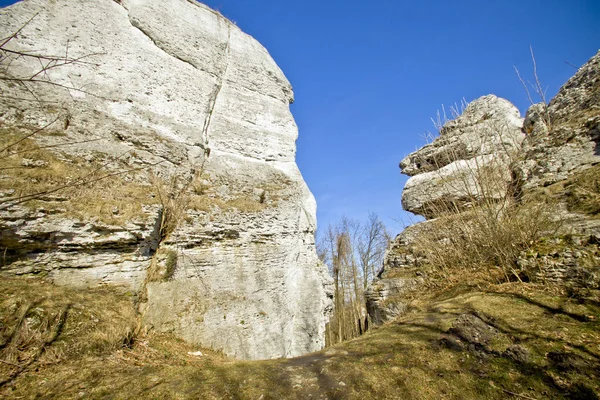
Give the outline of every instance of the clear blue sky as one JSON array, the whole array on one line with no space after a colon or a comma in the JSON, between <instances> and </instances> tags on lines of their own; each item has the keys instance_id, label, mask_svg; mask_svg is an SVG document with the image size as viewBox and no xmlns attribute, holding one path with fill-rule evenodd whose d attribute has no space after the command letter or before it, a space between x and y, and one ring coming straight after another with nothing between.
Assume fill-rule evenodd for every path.
<instances>
[{"instance_id":1,"label":"clear blue sky","mask_svg":"<svg viewBox=\"0 0 600 400\"><path fill-rule=\"evenodd\" d=\"M526 77L531 78L530 44L535 51L539 75L551 97L576 70L565 62L580 66L600 49L600 0L529 1L525 0L482 1L324 0L283 1L279 0L204 0L206 4L218 10L265 46L282 69L294 87L296 101L291 107L300 131L297 160L304 177L317 199L319 224L322 228L344 215L361 219L371 211L376 212L395 234L412 218L401 210L400 197L406 178L399 173L398 163L404 156L424 144L423 133L432 129L430 119L441 106L491 93L509 99L524 113L528 105L525 93L513 70L515 64ZM0 1L0 6L13 2Z\"/></svg>"}]
</instances>

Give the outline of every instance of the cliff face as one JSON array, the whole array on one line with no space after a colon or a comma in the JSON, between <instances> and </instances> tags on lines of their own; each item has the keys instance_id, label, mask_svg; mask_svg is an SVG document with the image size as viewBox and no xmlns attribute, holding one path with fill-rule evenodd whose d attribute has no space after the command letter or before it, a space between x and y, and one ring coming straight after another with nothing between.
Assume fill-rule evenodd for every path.
<instances>
[{"instance_id":1,"label":"cliff face","mask_svg":"<svg viewBox=\"0 0 600 400\"><path fill-rule=\"evenodd\" d=\"M1 156L8 167L0 183L0 240L5 256L1 274L43 274L55 283L80 286L121 285L138 300L145 323L157 330L173 332L187 340L245 359L289 357L320 349L324 344L324 328L331 305L330 281L314 250L316 204L295 163L297 128L288 107L293 100L291 85L260 44L219 14L195 1L96 0L83 2L68 0L47 1L31 0L0 10L2 38L22 29L4 48L22 53L5 53L4 73L14 79L1 81L0 128L8 143L16 143ZM17 140L44 127L23 142ZM39 60L51 63L41 69Z\"/></svg>"},{"instance_id":2,"label":"cliff face","mask_svg":"<svg viewBox=\"0 0 600 400\"><path fill-rule=\"evenodd\" d=\"M587 62L561 89L549 105L537 104L530 107L524 120L520 118L518 110L506 100L490 95L471 102L461 116L445 124L436 140L406 157L400 164L402 173L411 176L403 190L402 203L405 210L425 216L428 220L409 227L393 240L387 251L382 271L366 293L367 308L374 323L378 324L404 313L414 291L426 282L431 260L427 258L420 243L425 236L441 247L455 239L448 236L452 226L473 224L472 218L478 218L477 210L485 206L492 216L490 226L503 219L510 207L518 210L525 197L535 210L549 216L549 231L538 233L542 239L527 244L527 248L510 261L513 275L540 282L552 282L573 288L600 289L600 219L600 166L600 52ZM481 239L466 236L457 240L471 241ZM535 216L529 218L533 225L537 223ZM515 231L514 240L521 234ZM497 240L491 235L487 241ZM476 232L464 229L458 232ZM494 243L483 244L492 248Z\"/></svg>"}]
</instances>

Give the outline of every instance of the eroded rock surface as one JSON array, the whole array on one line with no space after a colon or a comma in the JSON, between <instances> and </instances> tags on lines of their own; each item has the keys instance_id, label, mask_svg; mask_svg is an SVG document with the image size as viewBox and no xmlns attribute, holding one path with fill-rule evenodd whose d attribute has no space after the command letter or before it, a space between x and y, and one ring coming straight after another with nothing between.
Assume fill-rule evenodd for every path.
<instances>
[{"instance_id":1,"label":"eroded rock surface","mask_svg":"<svg viewBox=\"0 0 600 400\"><path fill-rule=\"evenodd\" d=\"M407 311L412 293L423 288L427 260L423 258L415 245L419 242L419 232L444 221L444 214L465 216L469 208L476 207L483 199L494 209L506 204L518 204L527 195L531 201L550 198L552 206L552 232L545 232L548 236L534 243L515 260L520 272L530 280L563 285L576 290L598 290L598 238L600 234L600 222L598 218L600 185L600 52L587 62L559 91L549 104L531 105L523 121L517 109L507 101L489 94L470 103L461 116L445 124L436 140L406 157L400 164L401 172L410 176L402 194L402 203L405 210L425 216L428 220L409 227L394 240L388 248L382 271L367 292L367 309L373 322L378 325ZM441 230L436 239L441 246L445 239Z\"/></svg>"},{"instance_id":2,"label":"eroded rock surface","mask_svg":"<svg viewBox=\"0 0 600 400\"><path fill-rule=\"evenodd\" d=\"M402 173L411 176L405 186L402 196L402 205L405 210L431 218L449 206L463 207L472 205L486 198L501 199L506 195L511 178L510 164L515 151L519 148L524 136L521 130L523 121L517 108L508 101L488 94L470 103L459 117L446 123L440 131L440 135L433 142L414 152L401 161L400 166ZM483 179L478 171L487 171L488 176Z\"/></svg>"},{"instance_id":3,"label":"eroded rock surface","mask_svg":"<svg viewBox=\"0 0 600 400\"><path fill-rule=\"evenodd\" d=\"M314 250L316 204L295 163L296 125L288 107L293 100L291 85L263 47L220 14L193 0L54 1L28 0L0 10L0 32L4 38L23 28L6 46L12 50L57 58L56 66L40 73L39 59L27 56L12 59L8 74L27 83L1 81L0 123L3 134L15 140L42 127L46 127L28 141L28 153L11 155L6 162L29 163L23 172L4 173L1 180L2 246L7 249L8 263L1 268L4 274L46 273L55 283L81 285L120 284L138 293L145 322L156 330L173 332L184 338L239 358L252 359L295 356L324 347L324 328L331 306L331 283ZM14 208L28 184L32 193L66 185L66 199L59 201L39 196Z\"/></svg>"},{"instance_id":4,"label":"eroded rock surface","mask_svg":"<svg viewBox=\"0 0 600 400\"><path fill-rule=\"evenodd\" d=\"M372 322L377 325L381 324L405 313L408 307L410 294L424 283L425 277L421 268L422 258L414 247L420 231L431 222L425 221L408 227L391 241L385 253L383 266L377 277L365 293L367 311Z\"/></svg>"},{"instance_id":5,"label":"eroded rock surface","mask_svg":"<svg viewBox=\"0 0 600 400\"><path fill-rule=\"evenodd\" d=\"M523 143L524 160L522 167L526 189L549 185L567 178L573 174L600 162L600 52L598 52L562 87L546 108L541 105L531 106L525 126L528 133L527 140Z\"/></svg>"}]
</instances>

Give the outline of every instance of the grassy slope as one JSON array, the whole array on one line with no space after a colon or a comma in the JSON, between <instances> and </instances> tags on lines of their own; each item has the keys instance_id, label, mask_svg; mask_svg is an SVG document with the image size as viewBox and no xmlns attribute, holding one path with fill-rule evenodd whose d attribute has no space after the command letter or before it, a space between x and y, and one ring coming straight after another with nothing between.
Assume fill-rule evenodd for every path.
<instances>
[{"instance_id":1,"label":"grassy slope","mask_svg":"<svg viewBox=\"0 0 600 400\"><path fill-rule=\"evenodd\" d=\"M425 296L414 301L412 311L400 320L372 331L360 338L297 359L250 362L233 361L215 352L203 350L204 356L198 357L187 354L199 349L167 335L138 332L132 299L104 289L81 291L56 287L35 279L5 279L0 284L0 330L0 382L22 371L0 387L0 397L13 398L202 398L280 399L333 398L479 399L510 398L512 392L524 398L592 398L600 392L600 303L597 298L569 299L550 293L548 289L525 284L510 284L476 289L458 288ZM489 343L475 344L459 338L461 329L448 333L458 316L466 313L478 316L497 329ZM505 350L516 343L528 351L525 357L508 356ZM67 317L55 339L51 340L65 309Z\"/></svg>"}]
</instances>

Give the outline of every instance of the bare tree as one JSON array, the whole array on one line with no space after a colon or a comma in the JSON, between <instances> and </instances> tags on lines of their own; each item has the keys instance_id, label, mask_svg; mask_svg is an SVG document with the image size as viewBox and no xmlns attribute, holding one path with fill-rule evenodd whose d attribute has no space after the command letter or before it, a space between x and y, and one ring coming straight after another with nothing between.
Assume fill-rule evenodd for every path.
<instances>
[{"instance_id":1,"label":"bare tree","mask_svg":"<svg viewBox=\"0 0 600 400\"><path fill-rule=\"evenodd\" d=\"M336 225L330 225L317 242L317 249L320 259L328 266L334 281L334 299L335 309L329 323L327 338L330 345L358 336L366 330L366 311L364 303L364 291L375 276L375 272L381 265L389 237L384 225L373 212L364 223L344 217Z\"/></svg>"},{"instance_id":2,"label":"bare tree","mask_svg":"<svg viewBox=\"0 0 600 400\"><path fill-rule=\"evenodd\" d=\"M375 278L376 272L382 264L385 251L391 238L389 233L383 223L375 213L370 213L366 222L362 225L360 240L357 241L357 248L363 281L363 290L365 290L371 281Z\"/></svg>"}]
</instances>

